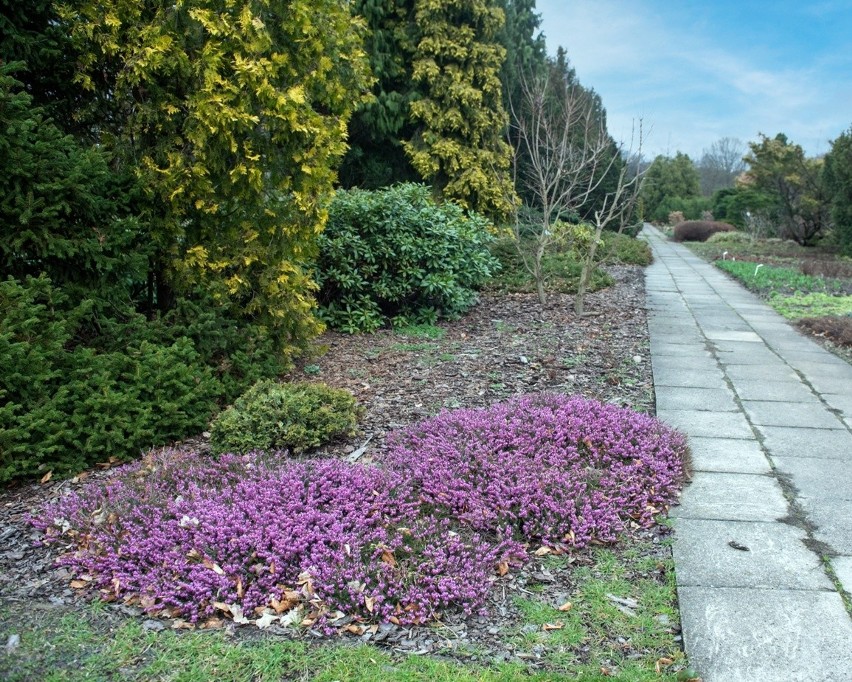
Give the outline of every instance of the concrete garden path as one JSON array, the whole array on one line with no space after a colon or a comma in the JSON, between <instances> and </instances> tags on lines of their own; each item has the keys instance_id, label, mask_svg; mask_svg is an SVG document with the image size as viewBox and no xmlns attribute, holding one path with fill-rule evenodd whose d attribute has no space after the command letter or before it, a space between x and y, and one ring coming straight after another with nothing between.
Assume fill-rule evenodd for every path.
<instances>
[{"instance_id":1,"label":"concrete garden path","mask_svg":"<svg viewBox=\"0 0 852 682\"><path fill-rule=\"evenodd\" d=\"M800 334L760 300L712 266L646 224L643 235L650 243L656 259L646 275L652 360L658 417L689 435L695 474L674 511L674 557L685 647L691 663L707 682L852 682L852 621L838 590L852 593L852 367Z\"/></svg>"}]
</instances>

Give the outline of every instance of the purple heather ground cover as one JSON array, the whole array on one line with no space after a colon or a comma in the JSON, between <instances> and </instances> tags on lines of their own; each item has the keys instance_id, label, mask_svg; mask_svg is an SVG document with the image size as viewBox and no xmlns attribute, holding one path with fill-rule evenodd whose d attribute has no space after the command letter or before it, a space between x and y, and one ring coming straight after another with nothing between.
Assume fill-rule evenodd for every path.
<instances>
[{"instance_id":1,"label":"purple heather ground cover","mask_svg":"<svg viewBox=\"0 0 852 682\"><path fill-rule=\"evenodd\" d=\"M450 608L470 613L481 610L493 582L511 563L523 561L533 546L582 547L591 541L612 542L627 522L648 523L674 499L683 475L684 438L648 416L594 401L550 393L516 398L489 408L449 411L393 435L376 465L333 460L293 461L279 453L213 457L172 449L157 451L120 470L107 482L94 484L51 505L31 522L45 531L48 542L67 542L70 550L59 560L106 598L141 604L148 611L198 622L228 611L233 618L298 614L298 621L331 629L354 618L362 622L426 623Z\"/></svg>"}]
</instances>

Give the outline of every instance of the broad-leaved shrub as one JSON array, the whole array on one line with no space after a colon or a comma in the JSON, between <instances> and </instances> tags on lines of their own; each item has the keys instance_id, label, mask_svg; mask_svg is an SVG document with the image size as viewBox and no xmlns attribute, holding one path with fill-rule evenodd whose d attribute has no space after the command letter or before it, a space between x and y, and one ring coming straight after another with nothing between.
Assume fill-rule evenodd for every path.
<instances>
[{"instance_id":1,"label":"broad-leaved shrub","mask_svg":"<svg viewBox=\"0 0 852 682\"><path fill-rule=\"evenodd\" d=\"M406 324L434 323L438 318L456 318L474 304L477 291L499 266L487 248L491 241L490 224L485 218L449 202L436 205L429 187L415 184L403 184L381 190L338 190L330 207L328 224L319 239L320 253L317 265L316 279L321 288L319 296L322 317L330 326L349 332L374 330L401 316Z\"/></svg>"},{"instance_id":2,"label":"broad-leaved shrub","mask_svg":"<svg viewBox=\"0 0 852 682\"><path fill-rule=\"evenodd\" d=\"M295 453L324 444L334 438L351 432L357 424L358 408L355 399L348 391L332 388L320 383L283 383L268 379L255 384L214 420L211 429L211 445L215 452L246 453L255 450L288 450Z\"/></svg>"}]
</instances>

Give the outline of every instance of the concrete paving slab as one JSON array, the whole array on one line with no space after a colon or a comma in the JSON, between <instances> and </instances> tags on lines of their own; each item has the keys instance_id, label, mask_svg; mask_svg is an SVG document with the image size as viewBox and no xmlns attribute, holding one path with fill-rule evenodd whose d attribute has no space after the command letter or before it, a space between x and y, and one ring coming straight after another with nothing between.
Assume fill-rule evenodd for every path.
<instances>
[{"instance_id":1,"label":"concrete paving slab","mask_svg":"<svg viewBox=\"0 0 852 682\"><path fill-rule=\"evenodd\" d=\"M668 424L690 436L728 438L752 438L754 434L744 416L740 413L702 411L696 410L667 410L657 410L657 417Z\"/></svg>"},{"instance_id":2,"label":"concrete paving slab","mask_svg":"<svg viewBox=\"0 0 852 682\"><path fill-rule=\"evenodd\" d=\"M710 329L703 332L708 339L722 341L731 341L746 342L758 344L762 343L762 338L752 331L722 331Z\"/></svg>"},{"instance_id":3,"label":"concrete paving slab","mask_svg":"<svg viewBox=\"0 0 852 682\"><path fill-rule=\"evenodd\" d=\"M849 682L852 678L849 653L852 649L852 625L838 593L830 592L732 588L682 587L678 590L684 639L692 666L698 670L704 682Z\"/></svg>"},{"instance_id":4,"label":"concrete paving slab","mask_svg":"<svg viewBox=\"0 0 852 682\"><path fill-rule=\"evenodd\" d=\"M850 392L845 394L823 394L822 397L830 406L832 408L839 411L845 416L852 417L852 386L850 386Z\"/></svg>"},{"instance_id":5,"label":"concrete paving slab","mask_svg":"<svg viewBox=\"0 0 852 682\"><path fill-rule=\"evenodd\" d=\"M676 409L697 410L705 410L725 412L733 412L739 409L734 400L735 396L731 390L727 388L720 389L687 387L667 387L665 391L660 391L656 401L658 410ZM655 372L657 368L656 362L654 368Z\"/></svg>"},{"instance_id":6,"label":"concrete paving slab","mask_svg":"<svg viewBox=\"0 0 852 682\"><path fill-rule=\"evenodd\" d=\"M727 386L721 370L717 368L712 370L694 370L675 368L658 370L654 368L653 376L655 386L672 386L708 388L720 389Z\"/></svg>"},{"instance_id":7,"label":"concrete paving slab","mask_svg":"<svg viewBox=\"0 0 852 682\"><path fill-rule=\"evenodd\" d=\"M838 374L847 378L850 382L850 388L852 388L852 366L836 357L826 352L815 361L806 359L796 358L789 359L789 363L796 369L809 376L837 376Z\"/></svg>"},{"instance_id":8,"label":"concrete paving slab","mask_svg":"<svg viewBox=\"0 0 852 682\"><path fill-rule=\"evenodd\" d=\"M672 509L672 516L679 518L773 522L788 515L788 506L778 482L773 477L747 474L696 472L691 483L683 490L680 506Z\"/></svg>"},{"instance_id":9,"label":"concrete paving slab","mask_svg":"<svg viewBox=\"0 0 852 682\"><path fill-rule=\"evenodd\" d=\"M735 383L750 383L768 381L791 380L798 380L799 376L790 368L785 369L780 371L774 367L750 366L728 365L725 370L728 377Z\"/></svg>"},{"instance_id":10,"label":"concrete paving slab","mask_svg":"<svg viewBox=\"0 0 852 682\"><path fill-rule=\"evenodd\" d=\"M772 461L778 471L790 477L791 482L801 496L831 500L843 500L852 501L852 460L832 460L794 457L773 457Z\"/></svg>"},{"instance_id":11,"label":"concrete paving slab","mask_svg":"<svg viewBox=\"0 0 852 682\"><path fill-rule=\"evenodd\" d=\"M727 587L745 587L775 589L833 589L818 557L805 546L806 534L800 529L780 523L742 522L678 518L674 525L675 531L673 549L678 586Z\"/></svg>"},{"instance_id":12,"label":"concrete paving slab","mask_svg":"<svg viewBox=\"0 0 852 682\"><path fill-rule=\"evenodd\" d=\"M771 401L744 401L742 403L751 422L758 425L798 427L804 427L818 429L845 429L845 426L836 415L827 410L821 403L811 402L806 403Z\"/></svg>"},{"instance_id":13,"label":"concrete paving slab","mask_svg":"<svg viewBox=\"0 0 852 682\"><path fill-rule=\"evenodd\" d=\"M851 384L847 378L840 376L815 376L809 374L805 376L807 383L814 387L819 393L826 394L844 394L849 392Z\"/></svg>"},{"instance_id":14,"label":"concrete paving slab","mask_svg":"<svg viewBox=\"0 0 852 682\"><path fill-rule=\"evenodd\" d=\"M738 365L739 366L759 366L766 369L773 369L778 372L789 372L790 368L786 363L763 346L756 345L752 351L726 352L717 350L716 355L720 363L726 366Z\"/></svg>"},{"instance_id":15,"label":"concrete paving slab","mask_svg":"<svg viewBox=\"0 0 852 682\"><path fill-rule=\"evenodd\" d=\"M681 355L693 357L712 357L711 353L705 348L703 344L698 345L685 343L686 344L655 342L652 337L650 348L652 356L656 355L663 356L670 356Z\"/></svg>"},{"instance_id":16,"label":"concrete paving slab","mask_svg":"<svg viewBox=\"0 0 852 682\"><path fill-rule=\"evenodd\" d=\"M666 369L699 369L705 371L713 371L718 370L718 364L710 354L705 351L698 349L694 354L681 354L673 355L661 354L652 352L651 357L652 363L655 368Z\"/></svg>"},{"instance_id":17,"label":"concrete paving slab","mask_svg":"<svg viewBox=\"0 0 852 682\"><path fill-rule=\"evenodd\" d=\"M846 592L852 595L852 556L837 556L830 559L830 562L836 577L840 582Z\"/></svg>"},{"instance_id":18,"label":"concrete paving slab","mask_svg":"<svg viewBox=\"0 0 852 682\"><path fill-rule=\"evenodd\" d=\"M735 389L738 395L743 401L772 401L806 403L819 403L819 399L805 384L798 380L790 380L788 381L769 381L757 383L739 382Z\"/></svg>"},{"instance_id":19,"label":"concrete paving slab","mask_svg":"<svg viewBox=\"0 0 852 682\"><path fill-rule=\"evenodd\" d=\"M839 554L852 555L852 501L820 498L799 497L798 500L809 521L816 525L816 530L812 532L815 539L826 544L832 551Z\"/></svg>"},{"instance_id":20,"label":"concrete paving slab","mask_svg":"<svg viewBox=\"0 0 852 682\"><path fill-rule=\"evenodd\" d=\"M712 357L690 356L663 356L652 354L652 367L654 376L658 383L665 385L662 380L665 376L670 381L678 381L671 376L677 377L686 373L692 375L697 372L711 374L721 382L723 377L716 361Z\"/></svg>"},{"instance_id":21,"label":"concrete paving slab","mask_svg":"<svg viewBox=\"0 0 852 682\"><path fill-rule=\"evenodd\" d=\"M694 471L701 471L757 474L771 474L772 470L769 461L758 443L751 439L735 439L690 437L689 444L692 455L692 463Z\"/></svg>"},{"instance_id":22,"label":"concrete paving slab","mask_svg":"<svg viewBox=\"0 0 852 682\"><path fill-rule=\"evenodd\" d=\"M852 433L836 430L821 430L817 429L767 426L757 426L758 431L763 435L763 444L769 455L773 457L792 457L852 460Z\"/></svg>"}]
</instances>

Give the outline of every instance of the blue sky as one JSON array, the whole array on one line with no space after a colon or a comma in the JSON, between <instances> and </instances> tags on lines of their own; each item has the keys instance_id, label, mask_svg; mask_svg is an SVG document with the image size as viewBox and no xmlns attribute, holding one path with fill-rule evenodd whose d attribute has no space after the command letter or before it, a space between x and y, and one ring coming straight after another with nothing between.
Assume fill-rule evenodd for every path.
<instances>
[{"instance_id":1,"label":"blue sky","mask_svg":"<svg viewBox=\"0 0 852 682\"><path fill-rule=\"evenodd\" d=\"M827 152L830 141L852 125L852 0L799 1L705 0L536 0L550 53L563 45L583 84L598 91L608 112L610 132L618 139L629 140L632 124L641 117L646 130L645 157L684 151L697 161L703 150L722 137L736 137L746 142L756 140L761 132L771 137L782 131L811 156Z\"/></svg>"}]
</instances>

